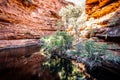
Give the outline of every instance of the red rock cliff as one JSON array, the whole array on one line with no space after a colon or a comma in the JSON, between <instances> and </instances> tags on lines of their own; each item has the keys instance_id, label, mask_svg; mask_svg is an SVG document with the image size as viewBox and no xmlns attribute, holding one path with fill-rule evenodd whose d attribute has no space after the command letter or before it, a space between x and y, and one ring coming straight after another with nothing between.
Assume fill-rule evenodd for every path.
<instances>
[{"instance_id":1,"label":"red rock cliff","mask_svg":"<svg viewBox=\"0 0 120 80\"><path fill-rule=\"evenodd\" d=\"M44 35L47 35L53 33L56 29L56 23L59 18L60 18L57 14L58 11L61 7L66 5L68 3L63 0L0 0L0 39L16 39L35 38L39 38Z\"/></svg>"},{"instance_id":2,"label":"red rock cliff","mask_svg":"<svg viewBox=\"0 0 120 80\"><path fill-rule=\"evenodd\" d=\"M88 15L88 21L85 23L87 23L87 27L92 27L92 29L104 29L102 30L104 33L104 37L105 35L105 34L110 37L110 36L112 37L116 37L114 36L119 37L120 37L119 32L120 34L119 28L120 30L120 0L86 0L86 12ZM106 32L103 31L105 30Z\"/></svg>"},{"instance_id":3,"label":"red rock cliff","mask_svg":"<svg viewBox=\"0 0 120 80\"><path fill-rule=\"evenodd\" d=\"M115 11L119 8L120 4L120 0L86 0L86 13L90 15L89 17L92 17L97 18L108 14Z\"/></svg>"},{"instance_id":4,"label":"red rock cliff","mask_svg":"<svg viewBox=\"0 0 120 80\"><path fill-rule=\"evenodd\" d=\"M41 71L41 66L45 58L42 56L41 56L39 52L40 48L39 40L36 40L36 38L40 38L42 36L49 35L55 32L56 30L56 23L60 18L57 14L60 8L63 6L67 5L68 3L63 0L0 0L0 80L44 80L60 80L55 78L58 76L54 76L50 75L49 71ZM13 40L13 39L17 39L18 40ZM30 47L25 47L25 46L29 46ZM15 48L16 49L11 49L11 48Z\"/></svg>"}]
</instances>

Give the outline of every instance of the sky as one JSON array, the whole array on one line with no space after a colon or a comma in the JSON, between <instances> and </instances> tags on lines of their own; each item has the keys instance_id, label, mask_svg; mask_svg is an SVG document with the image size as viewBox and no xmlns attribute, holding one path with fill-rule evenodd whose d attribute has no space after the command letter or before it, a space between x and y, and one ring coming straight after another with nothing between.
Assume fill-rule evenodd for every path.
<instances>
[{"instance_id":1,"label":"sky","mask_svg":"<svg viewBox=\"0 0 120 80\"><path fill-rule=\"evenodd\" d=\"M80 5L86 1L84 0L65 0L68 1L75 3L76 5Z\"/></svg>"}]
</instances>

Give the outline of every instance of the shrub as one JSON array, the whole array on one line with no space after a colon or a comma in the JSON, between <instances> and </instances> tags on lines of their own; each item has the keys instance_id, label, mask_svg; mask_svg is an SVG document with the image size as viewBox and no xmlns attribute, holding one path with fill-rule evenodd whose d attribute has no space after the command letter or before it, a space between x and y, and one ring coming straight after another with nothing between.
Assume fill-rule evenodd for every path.
<instances>
[{"instance_id":1,"label":"shrub","mask_svg":"<svg viewBox=\"0 0 120 80\"><path fill-rule=\"evenodd\" d=\"M113 54L111 51L107 50L108 46L109 45L102 43L104 44L101 44L92 40L86 40L88 41L81 42L77 44L74 46L73 47L73 48L68 50L70 51L66 54L69 54L67 55L72 54L73 56L76 55L81 58L81 61L79 62L82 62L91 67L94 66L98 66L98 63L100 66L101 62L107 61L111 61L115 63L119 63L120 61L120 56Z\"/></svg>"},{"instance_id":2,"label":"shrub","mask_svg":"<svg viewBox=\"0 0 120 80\"><path fill-rule=\"evenodd\" d=\"M64 52L72 46L72 37L68 34L66 32L62 31L63 32L56 32L56 34L49 36L48 36L41 38L42 43L43 42L41 51L43 51L41 52L45 54L46 53L50 54L59 53L66 53Z\"/></svg>"},{"instance_id":3,"label":"shrub","mask_svg":"<svg viewBox=\"0 0 120 80\"><path fill-rule=\"evenodd\" d=\"M80 73L76 67L78 66L74 66L71 61L63 58L61 58L55 55L56 54L62 54L64 55L66 51L72 47L72 37L65 32L57 32L56 34L46 37L41 38L41 40L43 43L41 51L42 54L48 58L48 62L47 60L43 65L43 68L48 68L54 76L54 74L59 74L61 80L75 80L78 78L76 77L81 77L82 73Z\"/></svg>"}]
</instances>

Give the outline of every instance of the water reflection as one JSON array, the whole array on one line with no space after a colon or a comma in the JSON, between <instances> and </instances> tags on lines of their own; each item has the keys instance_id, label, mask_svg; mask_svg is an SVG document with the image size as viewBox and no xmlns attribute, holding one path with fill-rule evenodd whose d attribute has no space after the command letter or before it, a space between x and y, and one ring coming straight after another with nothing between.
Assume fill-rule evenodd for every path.
<instances>
[{"instance_id":1,"label":"water reflection","mask_svg":"<svg viewBox=\"0 0 120 80\"><path fill-rule=\"evenodd\" d=\"M35 46L23 47L19 48L9 49L1 50L0 53L0 80L31 80L31 77L37 76L35 75L39 72L36 71L39 71L40 67L40 63L39 58L40 60L42 56L40 55L35 55L34 53L39 52L40 48L41 47L37 45ZM32 73L35 72L35 74ZM34 54L34 56L32 55Z\"/></svg>"},{"instance_id":2,"label":"water reflection","mask_svg":"<svg viewBox=\"0 0 120 80\"><path fill-rule=\"evenodd\" d=\"M32 54L36 52L39 52L40 48L40 46L38 45L34 46L31 46L18 48L10 49L0 50L0 58L11 57L15 57L26 56L26 57L31 55Z\"/></svg>"}]
</instances>

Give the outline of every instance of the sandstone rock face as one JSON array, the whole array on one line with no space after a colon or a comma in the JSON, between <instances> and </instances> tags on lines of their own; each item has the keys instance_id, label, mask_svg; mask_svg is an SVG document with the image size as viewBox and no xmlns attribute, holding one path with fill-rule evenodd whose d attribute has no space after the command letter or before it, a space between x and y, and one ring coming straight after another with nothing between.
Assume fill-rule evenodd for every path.
<instances>
[{"instance_id":1,"label":"sandstone rock face","mask_svg":"<svg viewBox=\"0 0 120 80\"><path fill-rule=\"evenodd\" d=\"M65 0L0 0L0 80L49 80L59 80L59 78L55 78L58 76L55 76L53 77L48 70L44 71L41 70L41 66L43 62L45 59L46 58L39 54L40 47L40 41L36 39L38 39L43 36L49 35L55 32L57 28L56 24L57 22L60 18L57 13L61 7L66 5L70 3L63 1Z\"/></svg>"},{"instance_id":2,"label":"sandstone rock face","mask_svg":"<svg viewBox=\"0 0 120 80\"><path fill-rule=\"evenodd\" d=\"M86 28L82 31L84 32L84 30L87 30L85 31L93 30L94 34L95 34L94 37L102 38L103 39L108 42L112 42L114 45L114 42L118 44L119 46L120 42L120 0L113 0L115 1L111 0L86 0L86 12L88 15L88 19L85 23L86 26L84 27ZM118 52L118 55L120 53L118 48L117 50L116 48L116 52Z\"/></svg>"},{"instance_id":3,"label":"sandstone rock face","mask_svg":"<svg viewBox=\"0 0 120 80\"><path fill-rule=\"evenodd\" d=\"M93 29L101 29L101 30L97 30L98 32L102 30L103 33L104 31L104 35L105 33L110 35L107 36L113 36L111 37L115 36L120 37L119 35L120 29L119 30L120 26L120 0L113 0L115 1L111 0L87 0L86 3L86 12L88 15L88 21L86 23L87 28L90 29L90 28ZM112 28L112 27L116 27L117 28ZM110 33L109 31L110 29Z\"/></svg>"},{"instance_id":4,"label":"sandstone rock face","mask_svg":"<svg viewBox=\"0 0 120 80\"><path fill-rule=\"evenodd\" d=\"M120 4L120 0L87 0L86 3L86 10L87 14L91 15L88 17L92 17L97 18L105 15L117 10L119 8Z\"/></svg>"},{"instance_id":5,"label":"sandstone rock face","mask_svg":"<svg viewBox=\"0 0 120 80\"><path fill-rule=\"evenodd\" d=\"M57 14L58 10L63 6L67 5L68 3L63 0L31 0L0 0L0 39L17 39L40 38L42 36L44 36L53 33L56 29L56 23L60 18Z\"/></svg>"},{"instance_id":6,"label":"sandstone rock face","mask_svg":"<svg viewBox=\"0 0 120 80\"><path fill-rule=\"evenodd\" d=\"M93 36L103 40L104 42L108 44L108 50L112 51L112 53L118 56L120 55L120 0L86 0L86 12L88 15L88 19L85 24L86 24L86 28L84 29L93 30L93 31L95 35ZM107 80L111 79L111 80L113 79L118 80L120 79L119 75L120 69L119 70L120 64L115 62L111 62L109 63L102 64L102 66L98 66L95 70L93 67L92 73L89 74L91 74L99 80ZM100 73L101 73L101 75L97 74ZM103 74L104 76L104 77L102 76ZM108 77L106 76L109 75ZM110 47L111 46L113 47ZM102 68L103 67L105 68ZM115 70L117 71L114 71ZM103 72L105 73L102 73ZM97 75L99 76L96 76Z\"/></svg>"}]
</instances>

